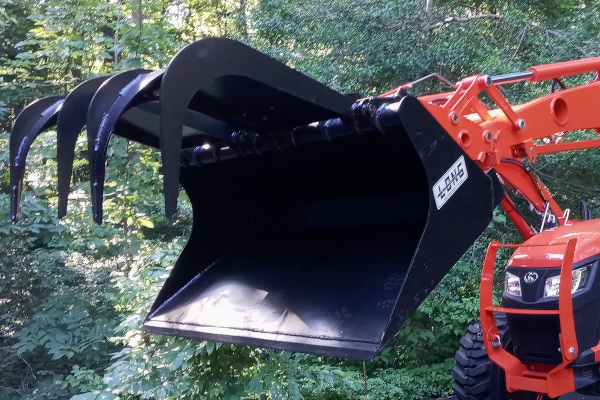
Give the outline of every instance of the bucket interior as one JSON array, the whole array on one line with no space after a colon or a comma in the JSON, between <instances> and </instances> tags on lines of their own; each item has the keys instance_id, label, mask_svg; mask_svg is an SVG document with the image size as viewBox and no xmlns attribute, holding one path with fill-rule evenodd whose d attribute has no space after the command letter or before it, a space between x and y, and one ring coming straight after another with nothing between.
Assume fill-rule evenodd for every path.
<instances>
[{"instance_id":1,"label":"bucket interior","mask_svg":"<svg viewBox=\"0 0 600 400\"><path fill-rule=\"evenodd\" d=\"M321 142L282 152L240 158L182 169L180 179L194 207L194 228L188 244L157 299L145 324L146 330L180 335L345 357L370 359L381 343L382 335L390 321L410 264L426 223L429 203L428 185L422 162L406 135L376 135L366 137L350 136L331 142Z\"/></svg>"}]
</instances>

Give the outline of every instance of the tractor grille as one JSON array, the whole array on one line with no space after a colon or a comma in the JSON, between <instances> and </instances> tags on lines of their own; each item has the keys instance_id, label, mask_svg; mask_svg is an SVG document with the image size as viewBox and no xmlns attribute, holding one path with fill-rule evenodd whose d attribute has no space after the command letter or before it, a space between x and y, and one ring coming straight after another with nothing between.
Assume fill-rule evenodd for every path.
<instances>
[{"instance_id":1,"label":"tractor grille","mask_svg":"<svg viewBox=\"0 0 600 400\"><path fill-rule=\"evenodd\" d=\"M507 317L511 334L512 345L514 354L522 363L548 364L555 365L562 362L562 358L559 348L560 346L559 341L560 327L558 315L545 316L533 315L508 315Z\"/></svg>"}]
</instances>

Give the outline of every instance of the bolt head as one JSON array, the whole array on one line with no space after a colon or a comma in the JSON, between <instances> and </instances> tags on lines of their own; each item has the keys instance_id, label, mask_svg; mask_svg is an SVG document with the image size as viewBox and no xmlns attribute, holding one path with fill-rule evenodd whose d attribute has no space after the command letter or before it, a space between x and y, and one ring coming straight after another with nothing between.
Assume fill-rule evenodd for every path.
<instances>
[{"instance_id":1,"label":"bolt head","mask_svg":"<svg viewBox=\"0 0 600 400\"><path fill-rule=\"evenodd\" d=\"M453 113L451 116L451 118L452 122L456 124L457 123L459 122L459 118L457 114Z\"/></svg>"},{"instance_id":2,"label":"bolt head","mask_svg":"<svg viewBox=\"0 0 600 400\"><path fill-rule=\"evenodd\" d=\"M574 347L570 347L569 350L569 354L574 355L576 353L576 349Z\"/></svg>"},{"instance_id":3,"label":"bolt head","mask_svg":"<svg viewBox=\"0 0 600 400\"><path fill-rule=\"evenodd\" d=\"M517 125L520 130L524 130L526 127L526 121L523 119L518 119L517 121Z\"/></svg>"}]
</instances>

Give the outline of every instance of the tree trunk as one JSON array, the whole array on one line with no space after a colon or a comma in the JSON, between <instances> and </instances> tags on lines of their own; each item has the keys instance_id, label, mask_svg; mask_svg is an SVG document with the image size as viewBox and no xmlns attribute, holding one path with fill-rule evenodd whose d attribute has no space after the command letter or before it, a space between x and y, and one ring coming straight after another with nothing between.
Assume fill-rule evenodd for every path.
<instances>
[{"instance_id":1,"label":"tree trunk","mask_svg":"<svg viewBox=\"0 0 600 400\"><path fill-rule=\"evenodd\" d=\"M130 0L130 5L132 5L132 20L136 27L137 26L141 26L142 22L142 16L143 18L141 7L141 0Z\"/></svg>"},{"instance_id":2,"label":"tree trunk","mask_svg":"<svg viewBox=\"0 0 600 400\"><path fill-rule=\"evenodd\" d=\"M238 17L238 24L237 28L238 32L243 38L247 38L248 36L247 5L247 1L245 0L240 0L240 5L238 11L240 14Z\"/></svg>"}]
</instances>

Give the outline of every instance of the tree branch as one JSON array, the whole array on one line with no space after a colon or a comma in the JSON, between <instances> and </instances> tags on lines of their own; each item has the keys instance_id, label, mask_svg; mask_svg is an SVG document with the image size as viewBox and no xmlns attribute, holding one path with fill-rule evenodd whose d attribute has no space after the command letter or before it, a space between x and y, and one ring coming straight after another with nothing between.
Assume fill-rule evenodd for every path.
<instances>
[{"instance_id":1,"label":"tree branch","mask_svg":"<svg viewBox=\"0 0 600 400\"><path fill-rule=\"evenodd\" d=\"M500 14L491 14L485 13L483 14L478 14L466 17L462 17L452 16L446 18L442 21L437 22L429 25L424 28L431 30L438 28L447 24L454 23L459 23L466 22L474 20L486 19L490 19L501 20L504 16Z\"/></svg>"},{"instance_id":2,"label":"tree branch","mask_svg":"<svg viewBox=\"0 0 600 400\"><path fill-rule=\"evenodd\" d=\"M515 58L519 51L523 41L527 33L529 26L530 25L526 25L522 30L522 31L519 42L515 51L512 57L511 56L511 60Z\"/></svg>"}]
</instances>

